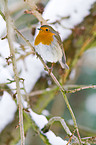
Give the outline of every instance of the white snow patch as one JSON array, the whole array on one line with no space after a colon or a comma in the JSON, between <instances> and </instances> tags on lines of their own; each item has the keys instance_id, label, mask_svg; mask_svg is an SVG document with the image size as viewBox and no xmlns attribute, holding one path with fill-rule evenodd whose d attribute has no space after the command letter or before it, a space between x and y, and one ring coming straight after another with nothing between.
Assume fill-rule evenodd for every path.
<instances>
[{"instance_id":1,"label":"white snow patch","mask_svg":"<svg viewBox=\"0 0 96 145\"><path fill-rule=\"evenodd\" d=\"M46 133L45 134L49 140L49 142L53 145L66 145L68 142L64 140L58 136L57 136L51 131L49 131Z\"/></svg>"},{"instance_id":2,"label":"white snow patch","mask_svg":"<svg viewBox=\"0 0 96 145\"><path fill-rule=\"evenodd\" d=\"M52 22L57 21L55 20L60 20L60 24L61 22L61 25L51 25L60 33L62 39L66 39L71 33L71 30L65 29L61 26L62 24L65 27L69 28L73 28L76 25L83 21L84 17L88 15L91 12L89 11L93 3L96 2L96 0L85 0L87 1L81 0L50 0L45 8L45 10L43 16L46 20L48 19L50 24L50 22ZM60 19L63 17L67 17L65 16L70 16L70 18L68 19L63 19L61 20Z\"/></svg>"},{"instance_id":3,"label":"white snow patch","mask_svg":"<svg viewBox=\"0 0 96 145\"><path fill-rule=\"evenodd\" d=\"M34 112L30 109L28 109L30 112L30 114L32 118L35 122L39 128L40 129L42 129L48 122L48 121L44 115L39 115Z\"/></svg>"},{"instance_id":4,"label":"white snow patch","mask_svg":"<svg viewBox=\"0 0 96 145\"><path fill-rule=\"evenodd\" d=\"M6 24L4 20L0 14L0 38L2 35L2 33L6 31Z\"/></svg>"},{"instance_id":5,"label":"white snow patch","mask_svg":"<svg viewBox=\"0 0 96 145\"><path fill-rule=\"evenodd\" d=\"M30 109L28 109L30 112L30 114L32 118L32 120L34 120L37 125L38 126L40 130L48 123L48 121L44 115L39 115L34 112ZM45 135L47 135L45 136L49 139L49 143L51 143L53 145L59 145L57 144L62 145L66 145L67 143L67 141L65 141L61 138L57 136L50 130L46 133L41 132Z\"/></svg>"},{"instance_id":6,"label":"white snow patch","mask_svg":"<svg viewBox=\"0 0 96 145\"><path fill-rule=\"evenodd\" d=\"M17 109L16 105L11 96L11 95L6 92L4 92L3 96L0 97L2 97L0 101L0 132L4 129L7 124L11 123L14 118L15 113Z\"/></svg>"}]
</instances>

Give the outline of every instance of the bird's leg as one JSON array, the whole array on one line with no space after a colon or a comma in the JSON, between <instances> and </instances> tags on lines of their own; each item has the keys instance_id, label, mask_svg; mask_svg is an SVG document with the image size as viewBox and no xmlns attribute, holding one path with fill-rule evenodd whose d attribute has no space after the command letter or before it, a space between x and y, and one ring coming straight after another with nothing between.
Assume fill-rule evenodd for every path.
<instances>
[{"instance_id":1,"label":"bird's leg","mask_svg":"<svg viewBox=\"0 0 96 145\"><path fill-rule=\"evenodd\" d=\"M48 73L50 74L52 71L54 63L53 62L50 69L49 67Z\"/></svg>"}]
</instances>

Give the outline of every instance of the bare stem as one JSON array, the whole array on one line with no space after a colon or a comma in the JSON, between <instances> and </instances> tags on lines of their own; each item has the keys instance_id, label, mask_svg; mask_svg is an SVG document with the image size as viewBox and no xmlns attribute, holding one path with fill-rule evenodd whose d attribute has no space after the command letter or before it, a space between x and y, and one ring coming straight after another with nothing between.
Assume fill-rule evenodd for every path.
<instances>
[{"instance_id":1,"label":"bare stem","mask_svg":"<svg viewBox=\"0 0 96 145\"><path fill-rule=\"evenodd\" d=\"M45 134L47 128L49 130L51 126L54 122L59 121L68 135L71 136L72 134L68 127L67 126L64 120L65 119L63 119L60 117L52 117L44 127L43 129L42 129Z\"/></svg>"},{"instance_id":2,"label":"bare stem","mask_svg":"<svg viewBox=\"0 0 96 145\"><path fill-rule=\"evenodd\" d=\"M13 66L14 76L16 83L16 88L18 100L19 110L19 119L20 129L21 141L21 145L24 145L25 143L24 135L23 120L23 107L21 99L21 96L19 82L19 77L17 69L16 61L14 48L13 43L14 33L13 35L14 31L12 25L12 21L9 14L8 5L7 7L8 0L5 0L5 16L6 22L7 32L7 36L10 50L10 54L12 57L11 56Z\"/></svg>"},{"instance_id":3,"label":"bare stem","mask_svg":"<svg viewBox=\"0 0 96 145\"><path fill-rule=\"evenodd\" d=\"M42 25L47 24L47 21L44 19L43 18L41 14L37 11L37 7L34 1L30 0L24 0L30 7L32 9L32 13L39 21Z\"/></svg>"},{"instance_id":4,"label":"bare stem","mask_svg":"<svg viewBox=\"0 0 96 145\"><path fill-rule=\"evenodd\" d=\"M72 134L67 125L64 119L60 117L52 117L44 127L42 130L44 133L48 131L53 123L57 121L60 122L64 129L67 134L67 136L68 134L70 138L72 135ZM73 138L77 143L78 141L77 137L73 135L72 139Z\"/></svg>"},{"instance_id":5,"label":"bare stem","mask_svg":"<svg viewBox=\"0 0 96 145\"><path fill-rule=\"evenodd\" d=\"M66 103L67 107L68 108L74 123L74 126L77 132L78 137L80 144L81 142L81 140L78 128L75 116L73 111L71 107L67 98L67 97L63 91L62 89L61 91L63 96Z\"/></svg>"},{"instance_id":6,"label":"bare stem","mask_svg":"<svg viewBox=\"0 0 96 145\"><path fill-rule=\"evenodd\" d=\"M0 9L0 14L3 18L5 21L5 17L2 11Z\"/></svg>"},{"instance_id":7,"label":"bare stem","mask_svg":"<svg viewBox=\"0 0 96 145\"><path fill-rule=\"evenodd\" d=\"M64 87L66 87L68 89L68 88L76 88L72 90L70 89L70 90L65 90L65 93L75 93L82 90L85 90L85 89L96 89L96 85L90 85L90 86L89 85L88 86L82 86L81 84L79 87L78 85L65 85ZM52 91L57 91L59 88L57 86L55 86L51 88L47 88L43 90L37 90L37 91L34 91L28 94L29 97L36 96L36 95L45 94L49 92L52 92ZM82 87L81 86L82 86Z\"/></svg>"},{"instance_id":8,"label":"bare stem","mask_svg":"<svg viewBox=\"0 0 96 145\"><path fill-rule=\"evenodd\" d=\"M80 87L79 88L71 90L66 90L66 93L73 93L83 90L87 89L94 88L96 89L96 85L92 85L88 86Z\"/></svg>"}]
</instances>

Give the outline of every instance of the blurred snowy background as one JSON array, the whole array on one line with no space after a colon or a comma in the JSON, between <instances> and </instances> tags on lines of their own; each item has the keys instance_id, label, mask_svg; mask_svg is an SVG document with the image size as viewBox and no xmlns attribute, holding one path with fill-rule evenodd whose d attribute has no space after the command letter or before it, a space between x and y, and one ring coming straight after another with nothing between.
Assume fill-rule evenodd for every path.
<instances>
[{"instance_id":1,"label":"blurred snowy background","mask_svg":"<svg viewBox=\"0 0 96 145\"><path fill-rule=\"evenodd\" d=\"M86 0L88 1L80 0L49 0L51 1L43 0L38 0L37 2L40 7L45 7L43 14L44 19L48 20L48 23L54 27L60 34L61 38L64 43L67 59L69 66L71 66L72 62L75 57L75 55L87 40L91 42L86 47L86 51L81 55L76 64L71 70L69 77L66 82L66 84L77 85L87 85L96 84L96 42L94 39L91 41L90 40L93 35L96 35L96 0ZM14 124L19 123L14 121L14 117L16 120L17 110L17 106L14 101L12 96L8 89L11 89L12 93L15 93L15 87L16 89L15 83L8 84L9 80L7 79L14 80L14 74L12 68L12 64L8 65L6 60L10 55L10 51L7 38L1 39L6 36L6 23L3 18L1 13L0 18L0 91L0 133L1 131L0 137L1 145L4 145L5 142L3 136L5 132L3 131L8 129L8 132L13 131L7 125L15 122ZM24 79L25 88L28 94L33 90L38 90L43 89L47 87L52 87L53 83L51 79L45 71L42 64L39 59L35 56L31 54L27 56L23 59L19 59L23 54L23 56L32 50L20 39L17 35L14 44L16 53L17 65L20 78ZM96 89L85 90L74 94L68 94L69 99L72 107L75 113L79 127L80 125L81 136L88 136L96 135L96 93ZM8 3L10 13L15 25L20 32L33 44L34 38L35 28L39 27L40 25L35 17L31 15L25 14L23 13L29 7L21 0L13 1L15 0L9 0ZM30 104L33 110L40 114L43 110L44 115L51 114L52 117L56 115L61 116L68 122L71 128L71 118L69 113L60 94L55 93L51 94L47 94L43 96L47 101L48 95L53 97L49 97L49 102L45 102L45 106L39 100L41 96L40 95L32 97L30 97L30 101L34 104ZM62 81L64 76L60 67L59 64L56 64L53 70L59 80ZM60 134L61 137L64 138L64 134L63 129L61 129L59 125L54 125L52 129L58 135ZM27 136L26 141L29 145L31 145L31 136L33 139L34 132L30 127L27 132ZM35 136L34 141L34 145L39 143L41 145L45 144L40 139L40 138ZM5 11L4 10L3 0L0 0L0 13ZM23 83L20 83L21 88ZM22 90L22 95L25 92Z\"/></svg>"}]
</instances>

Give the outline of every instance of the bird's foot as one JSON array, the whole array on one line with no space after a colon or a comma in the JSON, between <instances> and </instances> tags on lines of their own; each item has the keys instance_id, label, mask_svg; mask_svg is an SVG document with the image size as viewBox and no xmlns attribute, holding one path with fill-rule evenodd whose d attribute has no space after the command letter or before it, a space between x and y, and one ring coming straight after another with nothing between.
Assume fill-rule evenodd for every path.
<instances>
[{"instance_id":1,"label":"bird's foot","mask_svg":"<svg viewBox=\"0 0 96 145\"><path fill-rule=\"evenodd\" d=\"M53 65L53 63L52 63L51 69L50 67L48 70L49 76L51 72L52 72L54 63Z\"/></svg>"}]
</instances>

